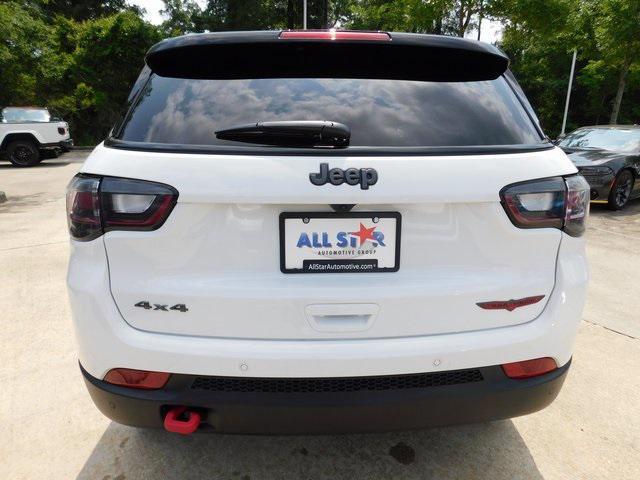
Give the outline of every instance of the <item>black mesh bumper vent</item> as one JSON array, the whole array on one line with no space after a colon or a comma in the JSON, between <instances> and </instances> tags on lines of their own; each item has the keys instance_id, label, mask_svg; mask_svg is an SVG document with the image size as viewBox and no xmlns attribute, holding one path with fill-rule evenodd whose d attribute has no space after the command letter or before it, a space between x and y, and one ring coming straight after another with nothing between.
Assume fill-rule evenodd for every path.
<instances>
[{"instance_id":1,"label":"black mesh bumper vent","mask_svg":"<svg viewBox=\"0 0 640 480\"><path fill-rule=\"evenodd\" d=\"M251 378L229 377L197 377L191 385L191 389L222 392L267 393L313 393L375 391L416 389L463 384L482 381L483 377L479 369L464 370L430 373L387 376L316 378Z\"/></svg>"}]
</instances>

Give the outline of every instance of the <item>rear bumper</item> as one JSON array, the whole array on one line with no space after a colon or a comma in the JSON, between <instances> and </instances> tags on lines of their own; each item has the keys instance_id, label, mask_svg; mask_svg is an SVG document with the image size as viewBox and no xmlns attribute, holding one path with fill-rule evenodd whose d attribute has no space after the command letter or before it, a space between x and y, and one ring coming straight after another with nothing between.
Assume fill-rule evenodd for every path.
<instances>
[{"instance_id":1,"label":"rear bumper","mask_svg":"<svg viewBox=\"0 0 640 480\"><path fill-rule=\"evenodd\" d=\"M163 417L171 406L186 406L201 412L203 420L199 430L206 432L258 434L308 434L374 432L416 429L439 426L490 421L528 414L544 408L555 399L564 381L571 361L553 372L532 379L516 380L507 378L499 366L478 368L483 379L462 383L406 389L300 393L271 393L246 391L248 378L243 378L245 391L209 390L194 388L195 375L173 375L164 389L149 391L132 389L111 385L93 377L81 367L86 385L95 404L107 417L119 423L140 427L162 427Z\"/></svg>"},{"instance_id":2,"label":"rear bumper","mask_svg":"<svg viewBox=\"0 0 640 480\"><path fill-rule=\"evenodd\" d=\"M43 150L61 149L64 151L68 151L72 149L74 145L73 139L69 138L69 139L62 140L58 142L46 143L40 145L40 149Z\"/></svg>"},{"instance_id":3,"label":"rear bumper","mask_svg":"<svg viewBox=\"0 0 640 480\"><path fill-rule=\"evenodd\" d=\"M615 179L615 174L613 173L602 175L586 175L582 172L580 172L585 179L589 183L591 191L591 201L607 201L608 199L612 184Z\"/></svg>"}]
</instances>

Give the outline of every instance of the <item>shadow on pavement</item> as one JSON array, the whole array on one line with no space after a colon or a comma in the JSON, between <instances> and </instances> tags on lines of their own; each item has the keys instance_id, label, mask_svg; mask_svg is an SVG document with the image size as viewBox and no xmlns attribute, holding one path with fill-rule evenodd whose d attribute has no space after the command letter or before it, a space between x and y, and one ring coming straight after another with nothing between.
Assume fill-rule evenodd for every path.
<instances>
[{"instance_id":1,"label":"shadow on pavement","mask_svg":"<svg viewBox=\"0 0 640 480\"><path fill-rule=\"evenodd\" d=\"M0 171L12 169L21 170L42 169L59 167L63 167L73 163L83 163L86 158L91 152L87 150L76 150L78 151L73 151L62 154L60 157L51 159L46 159L34 166L25 168L14 167L7 159L0 159Z\"/></svg>"},{"instance_id":2,"label":"shadow on pavement","mask_svg":"<svg viewBox=\"0 0 640 480\"><path fill-rule=\"evenodd\" d=\"M63 167L68 165L73 162L66 160L46 160L38 164L31 167L22 168L18 167L14 167L10 162L4 162L0 163L0 170L17 169L24 170L35 169L39 169L55 167Z\"/></svg>"},{"instance_id":3,"label":"shadow on pavement","mask_svg":"<svg viewBox=\"0 0 640 480\"><path fill-rule=\"evenodd\" d=\"M144 478L207 478L244 480L271 479L387 479L512 479L542 479L526 444L510 420L494 423L406 432L379 434L332 436L299 436L279 437L222 435L208 434L182 437L159 430L140 430L111 423L87 460L77 479L122 480Z\"/></svg>"},{"instance_id":4,"label":"shadow on pavement","mask_svg":"<svg viewBox=\"0 0 640 480\"><path fill-rule=\"evenodd\" d=\"M23 211L31 207L37 206L47 201L46 196L42 193L35 193L35 194L16 196L7 196L7 201L0 204L0 213L9 212Z\"/></svg>"}]
</instances>

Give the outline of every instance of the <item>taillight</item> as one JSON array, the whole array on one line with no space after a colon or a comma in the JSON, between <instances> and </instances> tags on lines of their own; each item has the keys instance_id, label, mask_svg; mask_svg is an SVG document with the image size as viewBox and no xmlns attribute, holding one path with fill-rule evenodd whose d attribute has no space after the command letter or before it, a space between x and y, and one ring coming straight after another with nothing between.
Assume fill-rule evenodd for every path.
<instances>
[{"instance_id":1,"label":"taillight","mask_svg":"<svg viewBox=\"0 0 640 480\"><path fill-rule=\"evenodd\" d=\"M94 239L102 235L101 216L99 197L98 191L100 182L99 178L77 175L71 181L67 188L66 200L67 216L70 235L75 239L87 241Z\"/></svg>"},{"instance_id":2,"label":"taillight","mask_svg":"<svg viewBox=\"0 0 640 480\"><path fill-rule=\"evenodd\" d=\"M346 30L332 30L294 30L282 31L279 36L280 39L309 40L366 41L391 41L391 36L385 32L346 31Z\"/></svg>"},{"instance_id":3,"label":"taillight","mask_svg":"<svg viewBox=\"0 0 640 480\"><path fill-rule=\"evenodd\" d=\"M104 381L111 384L132 388L149 390L162 388L167 382L170 376L169 373L138 370L122 368L116 368L109 371L104 378Z\"/></svg>"},{"instance_id":4,"label":"taillight","mask_svg":"<svg viewBox=\"0 0 640 480\"><path fill-rule=\"evenodd\" d=\"M67 130L63 127L58 127L57 129L59 134L61 135L65 135L66 131Z\"/></svg>"},{"instance_id":5,"label":"taillight","mask_svg":"<svg viewBox=\"0 0 640 480\"><path fill-rule=\"evenodd\" d=\"M512 223L519 228L556 228L561 229L572 236L579 236L584 233L586 221L589 212L590 190L589 185L584 178L578 175L567 177L557 177L518 183L505 187L500 193L503 206Z\"/></svg>"},{"instance_id":6,"label":"taillight","mask_svg":"<svg viewBox=\"0 0 640 480\"><path fill-rule=\"evenodd\" d=\"M146 231L158 229L164 222L175 205L179 193L171 187L163 184L138 180L125 179L110 177L104 177L100 189L101 206L103 213L103 223L104 231L119 230L142 230Z\"/></svg>"},{"instance_id":7,"label":"taillight","mask_svg":"<svg viewBox=\"0 0 640 480\"><path fill-rule=\"evenodd\" d=\"M580 175L568 177L564 178L567 186L567 194L565 206L564 231L572 236L580 236L584 233L590 205L590 187L587 181Z\"/></svg>"},{"instance_id":8,"label":"taillight","mask_svg":"<svg viewBox=\"0 0 640 480\"><path fill-rule=\"evenodd\" d=\"M539 376L550 372L558 368L555 360L549 357L535 359L510 363L502 365L502 369L507 377L515 379L524 379Z\"/></svg>"},{"instance_id":9,"label":"taillight","mask_svg":"<svg viewBox=\"0 0 640 480\"><path fill-rule=\"evenodd\" d=\"M117 230L131 230L148 231L158 229L167 219L177 200L178 192L170 186L153 182L111 177L97 177L80 174L72 179L67 190L67 209L69 229L72 237L78 240L87 241L94 239L108 231Z\"/></svg>"}]
</instances>

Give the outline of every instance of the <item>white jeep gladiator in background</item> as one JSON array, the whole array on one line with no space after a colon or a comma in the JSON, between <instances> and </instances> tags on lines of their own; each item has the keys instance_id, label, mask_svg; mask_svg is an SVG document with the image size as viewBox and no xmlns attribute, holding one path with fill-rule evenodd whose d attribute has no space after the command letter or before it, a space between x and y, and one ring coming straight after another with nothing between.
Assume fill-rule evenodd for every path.
<instances>
[{"instance_id":1,"label":"white jeep gladiator in background","mask_svg":"<svg viewBox=\"0 0 640 480\"><path fill-rule=\"evenodd\" d=\"M73 145L68 124L60 119L52 116L47 108L31 107L5 107L0 112L0 158L11 162L16 167L28 167L36 165L46 158L55 158L62 152L68 151Z\"/></svg>"}]
</instances>

